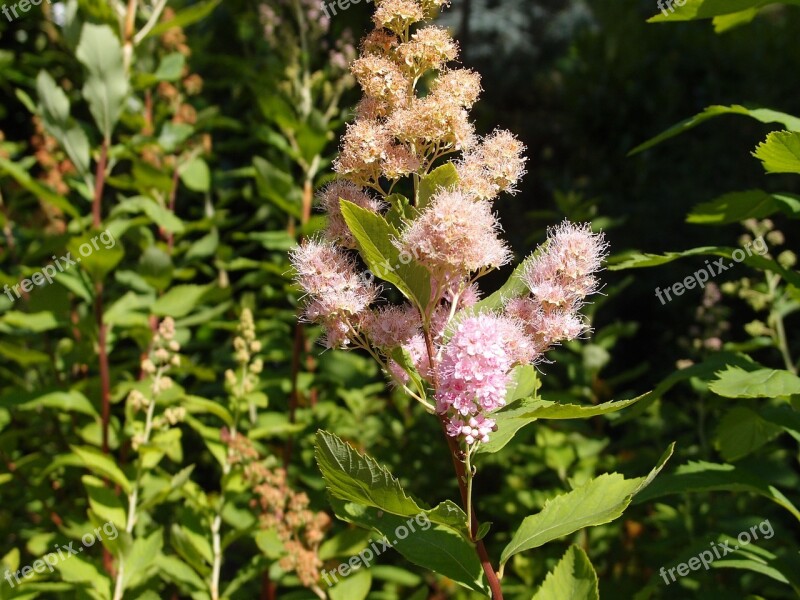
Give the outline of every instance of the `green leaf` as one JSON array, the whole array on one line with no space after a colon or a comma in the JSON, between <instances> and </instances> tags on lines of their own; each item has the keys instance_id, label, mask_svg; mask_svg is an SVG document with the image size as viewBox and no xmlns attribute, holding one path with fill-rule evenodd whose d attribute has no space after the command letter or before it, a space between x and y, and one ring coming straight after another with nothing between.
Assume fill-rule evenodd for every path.
<instances>
[{"instance_id":1,"label":"green leaf","mask_svg":"<svg viewBox=\"0 0 800 600\"><path fill-rule=\"evenodd\" d=\"M709 246L711 247L701 247L679 252L668 252L660 255L648 253L631 253L624 255L618 255L609 260L608 269L612 271L660 266L682 258L697 256L717 256L731 260L733 252L740 251L745 252L745 256L741 263L762 271L770 271L778 274L794 286L800 287L800 273L786 269L775 261L755 253L747 254L746 250L724 247ZM737 263L730 261L724 261L723 265L727 271Z\"/></svg>"},{"instance_id":2,"label":"green leaf","mask_svg":"<svg viewBox=\"0 0 800 600\"><path fill-rule=\"evenodd\" d=\"M159 527L148 536L136 538L130 549L125 555L123 559L124 568L122 582L123 589L128 589L136 587L144 583L153 576L158 569L163 545L163 531Z\"/></svg>"},{"instance_id":3,"label":"green leaf","mask_svg":"<svg viewBox=\"0 0 800 600\"><path fill-rule=\"evenodd\" d=\"M709 389L716 394L728 398L774 398L796 394L800 394L800 378L788 371L782 370L761 369L748 371L735 367L729 367L724 371L717 372L717 380L710 382Z\"/></svg>"},{"instance_id":4,"label":"green leaf","mask_svg":"<svg viewBox=\"0 0 800 600\"><path fill-rule=\"evenodd\" d=\"M720 105L708 106L704 111L673 126L651 139L641 144L629 152L628 157L644 151L662 142L685 132L715 117L730 114L748 116L762 123L779 123L787 129L794 131L800 131L800 118L784 113L764 108L749 108L739 105L724 106ZM726 4L737 0L721 0Z\"/></svg>"},{"instance_id":5,"label":"green leaf","mask_svg":"<svg viewBox=\"0 0 800 600\"><path fill-rule=\"evenodd\" d=\"M39 410L42 408L48 408L66 412L75 412L94 417L98 416L96 409L84 394L76 390L69 390L67 391L56 391L48 393L18 405L18 410Z\"/></svg>"},{"instance_id":6,"label":"green leaf","mask_svg":"<svg viewBox=\"0 0 800 600\"><path fill-rule=\"evenodd\" d=\"M450 501L443 502L433 509L428 509L406 494L398 480L369 456L360 454L337 436L320 429L316 435L315 456L322 475L332 496L342 500L376 508L381 511L399 516L412 517L424 513L431 522L445 525L454 529L467 537L466 515L462 509Z\"/></svg>"},{"instance_id":7,"label":"green leaf","mask_svg":"<svg viewBox=\"0 0 800 600\"><path fill-rule=\"evenodd\" d=\"M211 174L207 164L202 158L196 157L191 160L182 164L179 168L179 173L181 181L192 191L204 193L209 191L211 186Z\"/></svg>"},{"instance_id":8,"label":"green leaf","mask_svg":"<svg viewBox=\"0 0 800 600\"><path fill-rule=\"evenodd\" d=\"M98 475L109 479L120 486L123 491L127 494L131 492L131 484L122 471L111 457L102 453L99 449L92 447L85 447L71 446L72 453L81 460L86 468Z\"/></svg>"},{"instance_id":9,"label":"green leaf","mask_svg":"<svg viewBox=\"0 0 800 600\"><path fill-rule=\"evenodd\" d=\"M794 131L771 132L764 142L760 143L752 155L762 161L765 170L769 173L800 173L800 132Z\"/></svg>"},{"instance_id":10,"label":"green leaf","mask_svg":"<svg viewBox=\"0 0 800 600\"><path fill-rule=\"evenodd\" d=\"M212 285L181 285L172 288L162 296L156 300L152 308L153 314L160 316L170 316L176 318L184 317L194 310L205 294L211 289Z\"/></svg>"},{"instance_id":11,"label":"green leaf","mask_svg":"<svg viewBox=\"0 0 800 600\"><path fill-rule=\"evenodd\" d=\"M261 157L254 157L253 162L257 187L260 196L269 200L282 210L299 219L302 215L302 198L300 190L295 183L291 174L280 169Z\"/></svg>"},{"instance_id":12,"label":"green leaf","mask_svg":"<svg viewBox=\"0 0 800 600\"><path fill-rule=\"evenodd\" d=\"M67 582L89 584L84 588L90 597L98 600L102 599L106 600L111 598L111 580L105 571L99 566L84 559L80 556L74 555L70 555L68 560L61 560L56 563L56 567L59 571L62 579Z\"/></svg>"},{"instance_id":13,"label":"green leaf","mask_svg":"<svg viewBox=\"0 0 800 600\"><path fill-rule=\"evenodd\" d=\"M587 405L565 404L539 399L524 399L510 405L491 415L497 424L498 430L490 435L489 442L479 445L477 453L491 453L499 451L509 443L519 429L539 419L583 419L615 412L634 404L646 396L646 394L636 398L619 401L612 401L596 405Z\"/></svg>"},{"instance_id":14,"label":"green leaf","mask_svg":"<svg viewBox=\"0 0 800 600\"><path fill-rule=\"evenodd\" d=\"M28 332L41 333L55 329L59 326L58 322L52 313L48 311L43 311L35 313L26 313L18 311L8 311L0 319L0 332L9 333L15 330L22 330Z\"/></svg>"},{"instance_id":15,"label":"green leaf","mask_svg":"<svg viewBox=\"0 0 800 600\"><path fill-rule=\"evenodd\" d=\"M119 496L100 479L91 475L84 475L81 479L88 494L90 506L93 512L105 522L114 524L118 531L124 531L126 527L126 510Z\"/></svg>"},{"instance_id":16,"label":"green leaf","mask_svg":"<svg viewBox=\"0 0 800 600\"><path fill-rule=\"evenodd\" d=\"M154 223L164 230L171 233L183 233L185 229L183 221L179 218L169 209L159 204L151 198L144 196L135 196L127 199L120 202L112 209L111 214L112 217L122 214L135 214L144 213Z\"/></svg>"},{"instance_id":17,"label":"green leaf","mask_svg":"<svg viewBox=\"0 0 800 600\"><path fill-rule=\"evenodd\" d=\"M735 407L725 413L718 426L715 437L715 445L724 459L733 462L746 456L775 438L783 432L783 428L761 417L757 412L745 407Z\"/></svg>"},{"instance_id":18,"label":"green leaf","mask_svg":"<svg viewBox=\"0 0 800 600\"><path fill-rule=\"evenodd\" d=\"M776 3L778 0L686 0L683 5L679 5L673 1L672 6L673 10L669 9L649 19L648 22L685 21L710 18L737 13L750 9L756 9ZM782 4L800 5L800 0L779 0Z\"/></svg>"},{"instance_id":19,"label":"green leaf","mask_svg":"<svg viewBox=\"0 0 800 600\"><path fill-rule=\"evenodd\" d=\"M89 105L90 111L98 127L107 141L111 139L111 135L120 115L124 101L129 91L129 84L124 70L122 48L118 38L109 26L86 23L83 27L79 44L76 50L76 57L86 67L88 74L83 89L83 95Z\"/></svg>"},{"instance_id":20,"label":"green leaf","mask_svg":"<svg viewBox=\"0 0 800 600\"><path fill-rule=\"evenodd\" d=\"M688 492L705 492L716 491L747 492L756 494L769 499L790 512L800 521L800 512L783 493L763 480L756 474L743 467L726 464L719 464L701 461L692 461L680 466L673 472L660 477L636 498L636 504L643 503L658 497L673 494L684 494Z\"/></svg>"},{"instance_id":21,"label":"green leaf","mask_svg":"<svg viewBox=\"0 0 800 600\"><path fill-rule=\"evenodd\" d=\"M780 211L790 216L800 216L800 197L793 196L788 194L771 194L761 190L749 190L726 194L708 202L699 204L694 207L687 217L687 223L710 225L724 225L741 222L747 219L762 219Z\"/></svg>"},{"instance_id":22,"label":"green leaf","mask_svg":"<svg viewBox=\"0 0 800 600\"><path fill-rule=\"evenodd\" d=\"M434 170L420 180L419 186L418 197L416 208L421 211L429 202L432 196L445 189L452 189L457 185L459 180L457 171L452 162L447 162Z\"/></svg>"},{"instance_id":23,"label":"green leaf","mask_svg":"<svg viewBox=\"0 0 800 600\"><path fill-rule=\"evenodd\" d=\"M566 599L585 600L599 600L598 578L587 555L580 547L572 545L555 567L547 576L544 582L531 600L562 600Z\"/></svg>"},{"instance_id":24,"label":"green leaf","mask_svg":"<svg viewBox=\"0 0 800 600\"><path fill-rule=\"evenodd\" d=\"M218 417L229 427L233 427L234 419L228 410L218 402L197 396L190 395L184 397L181 404L189 414L212 414Z\"/></svg>"},{"instance_id":25,"label":"green leaf","mask_svg":"<svg viewBox=\"0 0 800 600\"><path fill-rule=\"evenodd\" d=\"M70 104L66 95L46 71L40 71L36 81L37 93L39 101L38 110L47 131L56 139L67 154L81 177L85 177L89 173L90 161L90 144L85 133L70 117Z\"/></svg>"},{"instance_id":26,"label":"green leaf","mask_svg":"<svg viewBox=\"0 0 800 600\"><path fill-rule=\"evenodd\" d=\"M181 78L185 64L185 59L184 55L178 52L174 52L165 56L161 59L158 67L154 75L158 81L176 81Z\"/></svg>"},{"instance_id":27,"label":"green leaf","mask_svg":"<svg viewBox=\"0 0 800 600\"><path fill-rule=\"evenodd\" d=\"M31 177L29 173L17 164L8 160L0 155L0 174L7 174L13 178L19 185L40 199L62 210L71 216L77 218L80 216L80 212L65 198L55 193Z\"/></svg>"},{"instance_id":28,"label":"green leaf","mask_svg":"<svg viewBox=\"0 0 800 600\"><path fill-rule=\"evenodd\" d=\"M362 257L375 277L393 283L404 296L424 309L430 300L430 276L426 269L414 261L403 263L400 252L391 240L399 238L399 232L386 221L381 215L358 206L345 200L341 200L341 212L349 228L356 240Z\"/></svg>"},{"instance_id":29,"label":"green leaf","mask_svg":"<svg viewBox=\"0 0 800 600\"><path fill-rule=\"evenodd\" d=\"M715 33L720 34L731 30L737 27L748 24L753 21L759 12L759 8L750 8L739 12L723 15L713 17L713 24Z\"/></svg>"},{"instance_id":30,"label":"green leaf","mask_svg":"<svg viewBox=\"0 0 800 600\"><path fill-rule=\"evenodd\" d=\"M332 498L331 503L338 518L378 531L385 538L385 542L390 545L412 563L447 577L469 589L489 595L484 579L483 572L475 547L453 528L433 522L424 530L416 520L391 514L373 507L369 507L354 503L348 503ZM382 543L373 546L378 549L382 549ZM403 540L399 537L401 533L405 536Z\"/></svg>"},{"instance_id":31,"label":"green leaf","mask_svg":"<svg viewBox=\"0 0 800 600\"><path fill-rule=\"evenodd\" d=\"M503 566L512 556L520 552L541 546L548 542L570 534L586 527L608 523L619 517L630 503L633 497L647 486L658 474L673 452L674 442L663 455L657 465L646 478L626 479L619 473L604 474L569 492L547 501L539 513L525 518L502 553L500 562Z\"/></svg>"},{"instance_id":32,"label":"green leaf","mask_svg":"<svg viewBox=\"0 0 800 600\"><path fill-rule=\"evenodd\" d=\"M372 576L369 570L362 567L347 577L344 578L327 591L331 600L364 600L367 596L371 588L372 582Z\"/></svg>"},{"instance_id":33,"label":"green leaf","mask_svg":"<svg viewBox=\"0 0 800 600\"><path fill-rule=\"evenodd\" d=\"M121 245L112 237L113 244L105 244L100 237L106 232L88 231L78 237L72 238L66 248L71 252L73 260L88 273L94 281L100 281L118 265L124 257L124 251Z\"/></svg>"},{"instance_id":34,"label":"green leaf","mask_svg":"<svg viewBox=\"0 0 800 600\"><path fill-rule=\"evenodd\" d=\"M146 38L159 36L175 27L184 28L203 19L211 13L220 4L222 0L207 0L209 1L193 4L177 13L174 18L162 22L158 24L149 31Z\"/></svg>"}]
</instances>

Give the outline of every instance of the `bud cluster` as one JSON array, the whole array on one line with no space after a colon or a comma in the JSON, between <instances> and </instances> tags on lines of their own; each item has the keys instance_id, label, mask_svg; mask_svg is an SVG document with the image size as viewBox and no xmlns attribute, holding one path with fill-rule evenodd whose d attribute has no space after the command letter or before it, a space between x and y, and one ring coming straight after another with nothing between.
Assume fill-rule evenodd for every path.
<instances>
[{"instance_id":1,"label":"bud cluster","mask_svg":"<svg viewBox=\"0 0 800 600\"><path fill-rule=\"evenodd\" d=\"M131 390L126 399L134 412L146 411L146 419L143 425L139 422L133 423L136 430L132 438L132 446L135 451L143 444L148 443L152 430L166 429L183 421L187 411L182 407L168 407L161 416L155 416L155 404L159 395L172 388L174 384L168 374L172 368L180 365L180 344L175 338L175 323L171 317L166 317L159 325L152 341L149 353L141 362L141 373L151 378L149 397L137 389Z\"/></svg>"}]
</instances>

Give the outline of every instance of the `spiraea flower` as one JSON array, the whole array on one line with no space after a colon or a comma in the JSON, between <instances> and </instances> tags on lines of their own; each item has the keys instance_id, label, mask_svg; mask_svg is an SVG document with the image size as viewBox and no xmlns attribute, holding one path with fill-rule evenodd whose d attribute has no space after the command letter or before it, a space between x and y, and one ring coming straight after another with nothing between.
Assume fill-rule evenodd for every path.
<instances>
[{"instance_id":1,"label":"spiraea flower","mask_svg":"<svg viewBox=\"0 0 800 600\"><path fill-rule=\"evenodd\" d=\"M482 314L462 320L445 348L437 369L439 388L437 398L437 411L444 414L451 408L461 415L466 416L492 411L504 405L510 371L515 363L528 360L531 355L532 344L518 326L506 317L489 314Z\"/></svg>"},{"instance_id":2,"label":"spiraea flower","mask_svg":"<svg viewBox=\"0 0 800 600\"><path fill-rule=\"evenodd\" d=\"M502 192L515 193L517 183L525 173L525 158L523 154L525 147L511 132L499 130L488 136L470 152L466 153L457 166L459 172L461 188L467 193L482 199L492 199Z\"/></svg>"},{"instance_id":3,"label":"spiraea flower","mask_svg":"<svg viewBox=\"0 0 800 600\"><path fill-rule=\"evenodd\" d=\"M566 221L558 226L549 229L546 250L529 263L522 276L535 298L546 307L567 308L575 305L597 290L598 281L594 273L599 270L606 253L607 245L602 234L593 234L588 224L576 225Z\"/></svg>"},{"instance_id":4,"label":"spiraea flower","mask_svg":"<svg viewBox=\"0 0 800 600\"><path fill-rule=\"evenodd\" d=\"M431 69L440 69L445 63L455 60L458 55L458 45L444 28L429 26L420 29L413 34L410 41L400 44L396 50L396 56L409 68L411 75L415 77Z\"/></svg>"},{"instance_id":5,"label":"spiraea flower","mask_svg":"<svg viewBox=\"0 0 800 600\"><path fill-rule=\"evenodd\" d=\"M409 343L413 337L421 333L422 323L419 311L408 304L400 306L386 306L370 312L366 315L362 326L364 331L374 346L380 348L395 348Z\"/></svg>"},{"instance_id":6,"label":"spiraea flower","mask_svg":"<svg viewBox=\"0 0 800 600\"><path fill-rule=\"evenodd\" d=\"M319 194L318 198L321 206L326 212L328 216L328 226L325 233L327 238L333 242L337 242L342 246L352 249L356 248L356 242L345 222L341 212L340 200L345 200L353 203L362 208L375 212L380 212L385 207L385 203L372 197L361 188L347 181L338 180L326 186Z\"/></svg>"},{"instance_id":7,"label":"spiraea flower","mask_svg":"<svg viewBox=\"0 0 800 600\"><path fill-rule=\"evenodd\" d=\"M473 201L459 191L443 191L433 197L428 207L402 233L397 245L400 250L414 256L433 273L439 276L464 276L482 269L502 266L510 260L511 254L504 241L499 237L500 225L490 205L483 201Z\"/></svg>"},{"instance_id":8,"label":"spiraea flower","mask_svg":"<svg viewBox=\"0 0 800 600\"><path fill-rule=\"evenodd\" d=\"M399 35L407 31L412 24L422 21L425 17L425 13L421 4L415 0L382 0L378 6L373 16L373 20L376 26L390 30Z\"/></svg>"},{"instance_id":9,"label":"spiraea flower","mask_svg":"<svg viewBox=\"0 0 800 600\"><path fill-rule=\"evenodd\" d=\"M359 317L377 297L378 289L371 283L365 281L356 271L354 260L341 249L329 242L317 240L306 240L303 244L291 252L290 256L297 274L297 280L308 296L308 302L305 307L304 317L311 322L321 323L326 331L326 346L331 347L346 346L350 341Z\"/></svg>"},{"instance_id":10,"label":"spiraea flower","mask_svg":"<svg viewBox=\"0 0 800 600\"><path fill-rule=\"evenodd\" d=\"M392 379L442 419L448 434L470 448L488 441L496 425L493 413L504 406L513 368L538 363L552 346L580 336L590 329L580 311L586 297L598 289L596 274L605 255L606 243L587 226L565 223L551 230L545 247L528 261L522 276L528 291L505 300L503 307L492 312L481 308L477 279L509 262L512 257L491 202L503 192L515 193L525 172L524 144L510 132L501 129L479 138L468 113L481 95L481 77L474 71L453 66L459 47L446 29L421 23L431 18L449 0L378 0L374 20L376 27L361 43L361 56L350 67L364 94L346 131L334 168L341 178L321 191L320 202L330 217L325 240L308 240L291 254L298 281L306 293L303 318L323 325L325 345L368 349ZM380 290L357 273L356 249L375 274L393 284L410 301L406 304L373 306ZM341 198L373 213L357 232L360 246L341 215ZM436 178L428 177L438 167L444 167Z\"/></svg>"}]
</instances>

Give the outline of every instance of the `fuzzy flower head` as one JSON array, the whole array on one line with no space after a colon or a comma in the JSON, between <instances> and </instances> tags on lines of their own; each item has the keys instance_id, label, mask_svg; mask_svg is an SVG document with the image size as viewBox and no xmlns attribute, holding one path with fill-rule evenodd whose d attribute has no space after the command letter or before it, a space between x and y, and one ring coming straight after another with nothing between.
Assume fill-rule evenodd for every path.
<instances>
[{"instance_id":1,"label":"fuzzy flower head","mask_svg":"<svg viewBox=\"0 0 800 600\"><path fill-rule=\"evenodd\" d=\"M352 259L343 251L329 242L314 240L305 240L303 244L291 252L290 257L297 273L296 278L305 291L308 297L304 312L304 318L311 322L321 323L326 330L325 344L329 347L343 346L349 343L352 331L357 324L359 317L377 297L378 289L373 285L366 283L357 273Z\"/></svg>"},{"instance_id":2,"label":"fuzzy flower head","mask_svg":"<svg viewBox=\"0 0 800 600\"><path fill-rule=\"evenodd\" d=\"M461 188L468 194L480 199L492 199L502 192L516 193L516 185L525 173L525 147L510 131L498 130L488 136L472 150L466 153L457 166L459 173Z\"/></svg>"},{"instance_id":3,"label":"fuzzy flower head","mask_svg":"<svg viewBox=\"0 0 800 600\"><path fill-rule=\"evenodd\" d=\"M396 64L387 58L373 54L366 54L352 63L351 71L367 96L386 102L390 107L401 106L407 101L410 83L404 74Z\"/></svg>"},{"instance_id":4,"label":"fuzzy flower head","mask_svg":"<svg viewBox=\"0 0 800 600\"><path fill-rule=\"evenodd\" d=\"M435 26L429 26L420 29L412 35L411 40L398 46L396 50L396 57L409 68L411 74L415 77L431 69L440 69L445 63L455 60L458 55L458 46L446 29Z\"/></svg>"},{"instance_id":5,"label":"fuzzy flower head","mask_svg":"<svg viewBox=\"0 0 800 600\"><path fill-rule=\"evenodd\" d=\"M545 310L539 302L530 297L512 299L506 307L506 315L521 325L528 338L532 342L533 352L530 362L536 362L549 349L555 345L578 338L587 331L588 327L577 310Z\"/></svg>"},{"instance_id":6,"label":"fuzzy flower head","mask_svg":"<svg viewBox=\"0 0 800 600\"><path fill-rule=\"evenodd\" d=\"M328 239L350 249L356 249L356 242L345 221L341 212L340 200L345 200L353 203L360 207L377 213L384 209L384 203L373 198L358 186L343 180L337 180L323 189L318 196L321 205L328 215L328 226L325 234Z\"/></svg>"},{"instance_id":7,"label":"fuzzy flower head","mask_svg":"<svg viewBox=\"0 0 800 600\"><path fill-rule=\"evenodd\" d=\"M488 202L470 200L458 191L444 191L436 195L418 218L403 231L397 245L399 249L415 257L433 273L448 276L465 276L472 272L502 266L510 260L511 254L504 241L499 237L500 225Z\"/></svg>"},{"instance_id":8,"label":"fuzzy flower head","mask_svg":"<svg viewBox=\"0 0 800 600\"><path fill-rule=\"evenodd\" d=\"M381 0L373 16L373 21L377 27L381 27L389 30L399 35L406 31L412 24L422 21L425 17L425 12L423 6L415 0Z\"/></svg>"},{"instance_id":9,"label":"fuzzy flower head","mask_svg":"<svg viewBox=\"0 0 800 600\"><path fill-rule=\"evenodd\" d=\"M439 390L437 396L437 412L444 413L451 409L464 416L495 410L504 405L511 367L519 360L519 349L530 345L521 331L506 318L490 314L483 314L463 320L445 347L438 369Z\"/></svg>"},{"instance_id":10,"label":"fuzzy flower head","mask_svg":"<svg viewBox=\"0 0 800 600\"><path fill-rule=\"evenodd\" d=\"M421 333L422 322L418 310L409 304L399 306L387 306L367 313L364 320L363 329L374 346L387 349L401 346L408 343L417 335Z\"/></svg>"},{"instance_id":11,"label":"fuzzy flower head","mask_svg":"<svg viewBox=\"0 0 800 600\"><path fill-rule=\"evenodd\" d=\"M342 145L339 157L334 162L334 170L339 174L360 185L377 182L381 175L381 162L385 157L388 149L392 144L392 138L384 125L376 120L358 120L348 126L343 138Z\"/></svg>"},{"instance_id":12,"label":"fuzzy flower head","mask_svg":"<svg viewBox=\"0 0 800 600\"><path fill-rule=\"evenodd\" d=\"M578 225L565 221L559 225L548 230L548 238L545 250L530 262L522 276L533 296L546 308L568 309L579 305L585 297L597 291L598 281L594 274L601 268L602 262L607 254L607 246L603 234L593 234L589 224Z\"/></svg>"},{"instance_id":13,"label":"fuzzy flower head","mask_svg":"<svg viewBox=\"0 0 800 600\"><path fill-rule=\"evenodd\" d=\"M451 102L466 109L471 108L476 102L482 91L480 75L476 72L468 69L453 69L441 73L433 85L431 93L441 98L449 98Z\"/></svg>"}]
</instances>

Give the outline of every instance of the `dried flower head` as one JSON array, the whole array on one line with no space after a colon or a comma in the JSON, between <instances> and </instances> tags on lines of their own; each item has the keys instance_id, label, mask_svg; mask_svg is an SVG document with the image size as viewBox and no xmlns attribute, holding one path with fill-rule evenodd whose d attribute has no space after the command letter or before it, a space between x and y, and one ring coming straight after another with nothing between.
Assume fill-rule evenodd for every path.
<instances>
[{"instance_id":1,"label":"dried flower head","mask_svg":"<svg viewBox=\"0 0 800 600\"><path fill-rule=\"evenodd\" d=\"M418 29L412 36L410 41L400 44L396 50L396 55L399 60L408 67L412 76L416 77L431 69L440 69L445 63L455 60L458 56L458 45L448 32L443 28L434 25Z\"/></svg>"},{"instance_id":2,"label":"dried flower head","mask_svg":"<svg viewBox=\"0 0 800 600\"><path fill-rule=\"evenodd\" d=\"M409 27L413 24L423 20L425 16L424 10L420 3L414 0L381 0L373 16L373 20L376 26L387 29L399 35L407 31Z\"/></svg>"}]
</instances>

